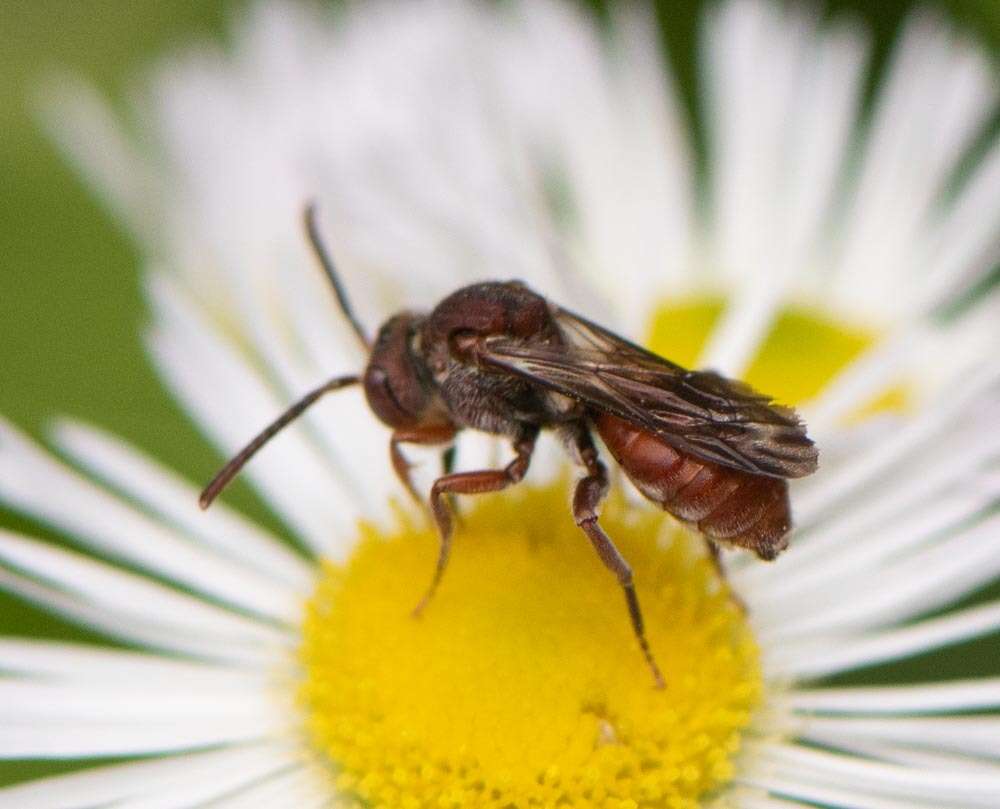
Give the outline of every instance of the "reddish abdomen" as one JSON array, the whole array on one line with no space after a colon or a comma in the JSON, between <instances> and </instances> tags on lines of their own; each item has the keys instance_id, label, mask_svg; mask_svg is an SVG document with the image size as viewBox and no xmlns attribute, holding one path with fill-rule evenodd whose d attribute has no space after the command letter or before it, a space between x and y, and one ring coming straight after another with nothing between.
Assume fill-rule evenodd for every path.
<instances>
[{"instance_id":1,"label":"reddish abdomen","mask_svg":"<svg viewBox=\"0 0 1000 809\"><path fill-rule=\"evenodd\" d=\"M786 536L791 526L786 480L752 474L700 459L680 451L649 432L611 415L597 414L594 419L598 431L609 450L630 479L643 494L680 520L690 524L710 539L750 549L763 559L772 559L787 546Z\"/></svg>"}]
</instances>

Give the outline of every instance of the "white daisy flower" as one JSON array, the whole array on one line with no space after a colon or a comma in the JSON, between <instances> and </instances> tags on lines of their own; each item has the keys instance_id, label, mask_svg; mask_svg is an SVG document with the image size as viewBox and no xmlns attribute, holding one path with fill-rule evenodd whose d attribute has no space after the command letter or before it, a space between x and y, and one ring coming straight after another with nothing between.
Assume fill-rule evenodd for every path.
<instances>
[{"instance_id":1,"label":"white daisy flower","mask_svg":"<svg viewBox=\"0 0 1000 809\"><path fill-rule=\"evenodd\" d=\"M329 397L265 448L244 473L302 547L296 550L223 504L199 512L197 487L92 426L64 421L52 433L60 461L5 423L0 429L0 500L68 538L79 551L7 530L0 537L0 586L136 649L132 651L9 638L0 640L0 755L13 759L136 759L0 789L0 807L632 807L996 807L1000 801L1000 677L947 681L928 670L922 684L836 686L825 678L924 653L1000 629L1000 603L959 604L1000 573L998 295L970 297L996 263L1000 238L1000 145L982 134L998 98L995 64L932 16L919 14L904 29L869 110L863 102L870 48L857 26L759 0L725 1L704 19L700 83L708 150L704 178L649 16L617 11L606 30L567 5L537 1L496 5L450 2L353 7L333 13L291 4L258 5L241 23L226 51L206 47L163 66L127 132L87 88L63 86L51 102L53 130L146 250L152 321L147 344L166 381L223 454L233 453L303 391L366 360L319 273L299 226L303 202L314 198L348 290L369 330L401 308L424 309L471 280L515 278L682 363L718 368L800 407L821 450L820 472L792 486L793 546L773 565L732 557L730 582L749 610L735 608L696 539L642 499L613 495L601 520L632 563L667 689L652 689L616 589L565 508L564 455L548 442L522 487L466 503L451 567L423 621L408 617L432 570L437 539L393 479L380 426L355 388ZM497 443L469 433L459 440L458 469L497 465Z\"/></svg>"}]
</instances>

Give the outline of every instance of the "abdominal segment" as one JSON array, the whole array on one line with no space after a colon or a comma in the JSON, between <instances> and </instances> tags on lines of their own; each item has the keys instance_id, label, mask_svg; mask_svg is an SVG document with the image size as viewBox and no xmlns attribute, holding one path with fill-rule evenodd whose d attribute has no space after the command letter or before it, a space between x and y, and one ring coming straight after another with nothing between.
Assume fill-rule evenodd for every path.
<instances>
[{"instance_id":1,"label":"abdominal segment","mask_svg":"<svg viewBox=\"0 0 1000 809\"><path fill-rule=\"evenodd\" d=\"M630 479L642 493L678 519L690 524L711 540L752 550L762 559L772 559L785 548L791 523L786 480L752 474L700 459L680 451L656 436L622 419L606 414L597 414L594 419L598 432L611 453Z\"/></svg>"}]
</instances>

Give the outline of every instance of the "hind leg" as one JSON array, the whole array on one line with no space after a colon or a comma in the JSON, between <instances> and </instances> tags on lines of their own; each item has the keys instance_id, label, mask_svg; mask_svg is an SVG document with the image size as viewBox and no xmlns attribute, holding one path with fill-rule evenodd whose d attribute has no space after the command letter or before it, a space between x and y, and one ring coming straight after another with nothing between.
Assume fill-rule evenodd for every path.
<instances>
[{"instance_id":1,"label":"hind leg","mask_svg":"<svg viewBox=\"0 0 1000 809\"><path fill-rule=\"evenodd\" d=\"M653 677L657 688L664 688L665 682L645 636L643 618L634 585L632 569L611 540L598 523L598 509L608 490L609 484L606 466L599 460L591 437L584 427L579 429L576 438L576 446L588 474L577 483L573 500L573 514L577 525L586 533L602 562L616 577L624 593L633 630Z\"/></svg>"},{"instance_id":2,"label":"hind leg","mask_svg":"<svg viewBox=\"0 0 1000 809\"><path fill-rule=\"evenodd\" d=\"M725 567L721 555L721 550L718 544L713 540L703 535L703 539L705 543L709 556L709 558L719 579L725 584L728 590L730 599L737 608L746 615L748 611L747 606L740 596L734 591L728 580Z\"/></svg>"}]
</instances>

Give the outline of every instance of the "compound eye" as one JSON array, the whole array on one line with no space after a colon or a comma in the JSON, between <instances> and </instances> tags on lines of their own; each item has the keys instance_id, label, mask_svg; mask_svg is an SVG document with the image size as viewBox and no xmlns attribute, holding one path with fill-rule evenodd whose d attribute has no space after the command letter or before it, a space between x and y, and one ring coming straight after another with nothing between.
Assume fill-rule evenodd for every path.
<instances>
[{"instance_id":1,"label":"compound eye","mask_svg":"<svg viewBox=\"0 0 1000 809\"><path fill-rule=\"evenodd\" d=\"M379 419L389 426L396 428L410 427L418 423L427 407L429 399L428 394L412 367L404 365L388 369L378 365L369 365L364 376L364 391L370 407Z\"/></svg>"},{"instance_id":2,"label":"compound eye","mask_svg":"<svg viewBox=\"0 0 1000 809\"><path fill-rule=\"evenodd\" d=\"M364 389L369 405L378 418L389 426L397 427L406 425L415 421L415 415L407 411L397 396L392 387L389 374L382 368L377 366L370 366L365 373L364 382Z\"/></svg>"},{"instance_id":3,"label":"compound eye","mask_svg":"<svg viewBox=\"0 0 1000 809\"><path fill-rule=\"evenodd\" d=\"M431 392L421 373L421 359L415 355L413 346L415 331L412 315L404 313L392 318L381 328L364 375L364 388L370 407L380 419L389 426L399 428L412 426L417 423L430 403Z\"/></svg>"}]
</instances>

